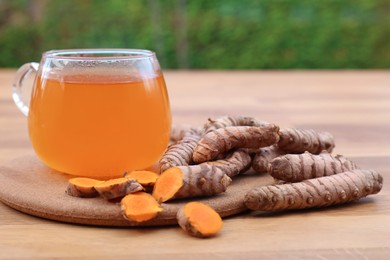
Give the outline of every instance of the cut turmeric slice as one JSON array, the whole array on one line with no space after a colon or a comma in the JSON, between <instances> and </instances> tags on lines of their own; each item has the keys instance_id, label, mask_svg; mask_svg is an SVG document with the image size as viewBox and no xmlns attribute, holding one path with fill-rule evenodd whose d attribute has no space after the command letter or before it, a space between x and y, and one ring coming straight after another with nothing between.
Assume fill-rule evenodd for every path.
<instances>
[{"instance_id":1,"label":"cut turmeric slice","mask_svg":"<svg viewBox=\"0 0 390 260\"><path fill-rule=\"evenodd\" d=\"M132 193L143 190L143 189L142 185L137 182L136 180L122 177L124 178L117 178L102 182L94 186L94 187L102 197L108 200L110 200L116 198L122 197L130 193Z\"/></svg>"},{"instance_id":2,"label":"cut turmeric slice","mask_svg":"<svg viewBox=\"0 0 390 260\"><path fill-rule=\"evenodd\" d=\"M66 191L67 194L71 196L80 197L95 197L99 195L97 191L94 187L94 186L99 184L103 182L104 181L95 180L95 179L76 177L78 178L73 178L69 179L68 184Z\"/></svg>"},{"instance_id":3,"label":"cut turmeric slice","mask_svg":"<svg viewBox=\"0 0 390 260\"><path fill-rule=\"evenodd\" d=\"M213 236L218 233L221 229L223 225L222 219L218 213L213 209L207 205L199 202L190 202L178 211L177 216L178 223L182 229L189 233L190 235L198 237L209 237Z\"/></svg>"},{"instance_id":4,"label":"cut turmeric slice","mask_svg":"<svg viewBox=\"0 0 390 260\"><path fill-rule=\"evenodd\" d=\"M160 202L164 202L174 197L175 195L180 189L183 185L183 174L181 170L175 167L167 170L162 174L160 176L157 180L153 191L153 196L156 200Z\"/></svg>"},{"instance_id":5,"label":"cut turmeric slice","mask_svg":"<svg viewBox=\"0 0 390 260\"><path fill-rule=\"evenodd\" d=\"M159 212L163 210L159 204L154 198L154 197L147 193L143 192L135 192L137 193L130 194L124 197L121 201L121 208L123 216L127 219L138 222L142 222L150 220L157 216Z\"/></svg>"},{"instance_id":6,"label":"cut turmeric slice","mask_svg":"<svg viewBox=\"0 0 390 260\"><path fill-rule=\"evenodd\" d=\"M153 186L159 176L159 175L154 172L150 171L142 170L144 171L133 171L129 173L126 173L124 177L132 179L134 179L143 186Z\"/></svg>"},{"instance_id":7,"label":"cut turmeric slice","mask_svg":"<svg viewBox=\"0 0 390 260\"><path fill-rule=\"evenodd\" d=\"M187 198L201 196L212 196L224 192L230 184L232 180L221 170L214 165L200 164L201 165L183 166L173 167L163 172L157 180L154 187L153 195L156 200L160 202L164 202L171 199L178 198Z\"/></svg>"}]
</instances>

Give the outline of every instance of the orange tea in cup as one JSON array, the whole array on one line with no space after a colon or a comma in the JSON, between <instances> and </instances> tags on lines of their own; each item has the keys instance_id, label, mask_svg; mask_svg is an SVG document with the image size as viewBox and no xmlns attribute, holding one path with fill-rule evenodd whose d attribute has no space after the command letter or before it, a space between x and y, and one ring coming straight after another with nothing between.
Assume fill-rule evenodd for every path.
<instances>
[{"instance_id":1,"label":"orange tea in cup","mask_svg":"<svg viewBox=\"0 0 390 260\"><path fill-rule=\"evenodd\" d=\"M151 165L161 157L169 141L171 118L168 97L164 80L156 58L152 52L141 50L66 50L49 52L44 55L38 70L28 110L28 122L30 138L35 151L41 160L53 169L74 175L98 178L118 177L126 171L143 169Z\"/></svg>"}]
</instances>

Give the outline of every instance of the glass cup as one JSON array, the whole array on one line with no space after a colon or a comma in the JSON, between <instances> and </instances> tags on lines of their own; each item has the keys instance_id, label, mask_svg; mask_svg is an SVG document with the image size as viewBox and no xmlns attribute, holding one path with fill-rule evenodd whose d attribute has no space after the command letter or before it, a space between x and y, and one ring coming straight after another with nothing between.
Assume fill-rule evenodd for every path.
<instances>
[{"instance_id":1,"label":"glass cup","mask_svg":"<svg viewBox=\"0 0 390 260\"><path fill-rule=\"evenodd\" d=\"M163 76L155 53L147 50L125 49L80 49L78 50L55 50L44 53L39 64L34 62L25 64L18 70L13 88L13 98L17 106L28 119L29 136L36 154L48 166L58 171L72 175L103 179L121 176L126 171L145 169L150 166L160 158L169 142L171 118L168 96ZM32 72L36 73L29 106L22 100L23 80Z\"/></svg>"}]
</instances>

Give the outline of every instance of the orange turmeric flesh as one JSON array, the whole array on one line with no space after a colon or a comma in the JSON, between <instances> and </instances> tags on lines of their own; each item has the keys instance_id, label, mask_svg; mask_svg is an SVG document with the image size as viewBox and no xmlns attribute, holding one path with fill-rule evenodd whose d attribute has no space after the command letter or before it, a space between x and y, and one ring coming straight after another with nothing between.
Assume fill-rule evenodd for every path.
<instances>
[{"instance_id":1,"label":"orange turmeric flesh","mask_svg":"<svg viewBox=\"0 0 390 260\"><path fill-rule=\"evenodd\" d=\"M142 170L144 171L139 170L141 171L133 171L129 173L126 174L125 177L128 178L134 179L143 186L153 186L159 176L159 175L154 172L150 171Z\"/></svg>"},{"instance_id":2,"label":"orange turmeric flesh","mask_svg":"<svg viewBox=\"0 0 390 260\"><path fill-rule=\"evenodd\" d=\"M66 193L72 196L79 197L95 197L99 195L97 191L94 187L94 186L99 184L103 182L98 180L87 178L71 178L73 179L69 179L67 188Z\"/></svg>"},{"instance_id":3,"label":"orange turmeric flesh","mask_svg":"<svg viewBox=\"0 0 390 260\"><path fill-rule=\"evenodd\" d=\"M79 186L88 187L92 187L100 183L104 182L104 181L88 178L78 177L76 178L69 179L69 183L71 183Z\"/></svg>"},{"instance_id":4,"label":"orange turmeric flesh","mask_svg":"<svg viewBox=\"0 0 390 260\"><path fill-rule=\"evenodd\" d=\"M137 193L130 194L124 197L121 201L121 207L123 216L127 219L138 222L142 222L150 220L157 216L157 214L163 210L160 206L158 202L149 194L144 192L135 192Z\"/></svg>"},{"instance_id":5,"label":"orange turmeric flesh","mask_svg":"<svg viewBox=\"0 0 390 260\"><path fill-rule=\"evenodd\" d=\"M177 168L170 168L162 173L157 180L155 184L153 192L153 196L156 200L160 202L164 202L174 197L175 195L180 189L183 185L183 174L181 170Z\"/></svg>"},{"instance_id":6,"label":"orange turmeric flesh","mask_svg":"<svg viewBox=\"0 0 390 260\"><path fill-rule=\"evenodd\" d=\"M186 231L191 235L198 237L209 237L214 235L218 233L221 229L223 225L222 219L216 211L207 205L199 202L191 202L186 204L183 208L178 211L177 218L179 225Z\"/></svg>"}]
</instances>

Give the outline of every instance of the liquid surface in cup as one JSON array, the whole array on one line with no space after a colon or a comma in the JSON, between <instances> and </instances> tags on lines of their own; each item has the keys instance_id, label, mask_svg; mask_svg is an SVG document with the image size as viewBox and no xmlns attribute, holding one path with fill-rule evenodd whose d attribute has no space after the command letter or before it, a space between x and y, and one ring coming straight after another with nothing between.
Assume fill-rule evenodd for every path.
<instances>
[{"instance_id":1,"label":"liquid surface in cup","mask_svg":"<svg viewBox=\"0 0 390 260\"><path fill-rule=\"evenodd\" d=\"M39 157L49 166L59 171L75 175L100 178L119 176L125 171L143 169L151 165L158 160L166 148L169 140L171 121L168 98L163 77L159 75L147 78L124 79L103 74L99 76L89 77L84 75L80 76L67 76L60 79L38 77L33 90L29 114L29 134L34 148Z\"/></svg>"}]
</instances>

